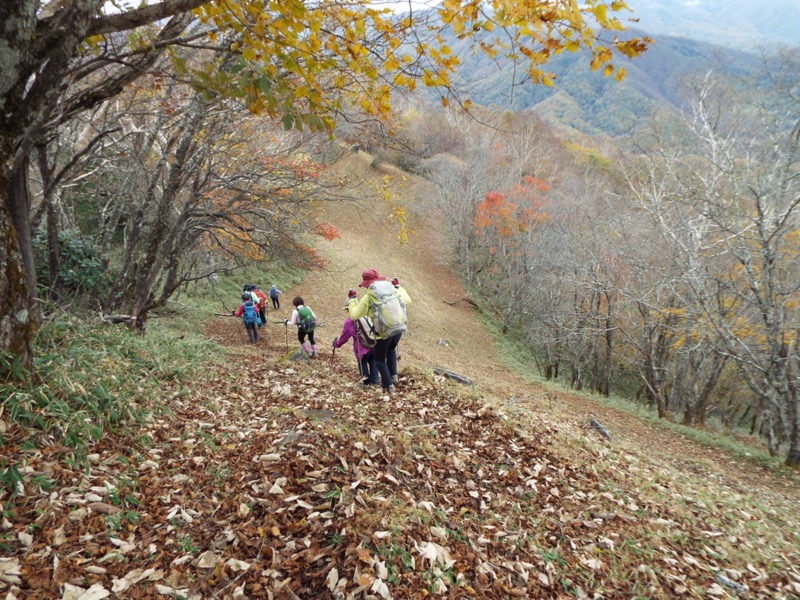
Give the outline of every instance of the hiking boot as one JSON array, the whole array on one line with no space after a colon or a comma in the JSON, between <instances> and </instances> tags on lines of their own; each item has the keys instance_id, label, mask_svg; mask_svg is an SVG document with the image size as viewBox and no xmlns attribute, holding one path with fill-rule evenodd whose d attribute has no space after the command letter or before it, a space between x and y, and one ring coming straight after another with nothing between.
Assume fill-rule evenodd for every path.
<instances>
[{"instance_id":1,"label":"hiking boot","mask_svg":"<svg viewBox=\"0 0 800 600\"><path fill-rule=\"evenodd\" d=\"M399 379L397 375L396 374L391 376L391 382L393 386L398 386L399 384Z\"/></svg>"},{"instance_id":2,"label":"hiking boot","mask_svg":"<svg viewBox=\"0 0 800 600\"><path fill-rule=\"evenodd\" d=\"M395 395L396 393L396 389L394 385L390 385L386 390L389 395Z\"/></svg>"}]
</instances>

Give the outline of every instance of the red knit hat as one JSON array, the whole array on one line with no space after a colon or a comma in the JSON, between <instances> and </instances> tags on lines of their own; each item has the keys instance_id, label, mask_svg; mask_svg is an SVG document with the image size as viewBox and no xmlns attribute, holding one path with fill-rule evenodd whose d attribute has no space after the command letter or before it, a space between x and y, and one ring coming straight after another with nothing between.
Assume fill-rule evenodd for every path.
<instances>
[{"instance_id":1,"label":"red knit hat","mask_svg":"<svg viewBox=\"0 0 800 600\"><path fill-rule=\"evenodd\" d=\"M362 281L358 286L367 288L375 281L379 281L386 280L386 278L379 275L378 271L375 269L367 269L362 274Z\"/></svg>"}]
</instances>

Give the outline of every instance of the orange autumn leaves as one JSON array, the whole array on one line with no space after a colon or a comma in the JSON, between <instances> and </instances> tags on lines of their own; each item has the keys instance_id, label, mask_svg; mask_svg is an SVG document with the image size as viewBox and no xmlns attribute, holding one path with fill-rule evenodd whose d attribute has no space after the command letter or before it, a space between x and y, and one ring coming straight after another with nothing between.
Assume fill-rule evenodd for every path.
<instances>
[{"instance_id":1,"label":"orange autumn leaves","mask_svg":"<svg viewBox=\"0 0 800 600\"><path fill-rule=\"evenodd\" d=\"M482 201L477 205L474 226L477 232L487 235L494 234L507 238L528 233L534 225L545 223L551 219L550 215L542 210L543 202L541 195L551 189L545 182L537 178L525 176L521 183L516 185L506 194L496 191L488 192Z\"/></svg>"}]
</instances>

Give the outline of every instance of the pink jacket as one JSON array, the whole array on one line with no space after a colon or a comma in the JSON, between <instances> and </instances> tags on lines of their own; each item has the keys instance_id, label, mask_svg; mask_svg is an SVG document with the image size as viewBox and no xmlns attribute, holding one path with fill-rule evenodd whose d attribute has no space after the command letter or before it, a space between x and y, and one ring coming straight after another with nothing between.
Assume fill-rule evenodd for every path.
<instances>
[{"instance_id":1,"label":"pink jacket","mask_svg":"<svg viewBox=\"0 0 800 600\"><path fill-rule=\"evenodd\" d=\"M358 341L357 333L355 323L348 316L344 322L342 332L339 337L335 340L334 345L337 349L343 346L352 336L354 354L357 360L358 360L372 350L372 349L363 347Z\"/></svg>"}]
</instances>

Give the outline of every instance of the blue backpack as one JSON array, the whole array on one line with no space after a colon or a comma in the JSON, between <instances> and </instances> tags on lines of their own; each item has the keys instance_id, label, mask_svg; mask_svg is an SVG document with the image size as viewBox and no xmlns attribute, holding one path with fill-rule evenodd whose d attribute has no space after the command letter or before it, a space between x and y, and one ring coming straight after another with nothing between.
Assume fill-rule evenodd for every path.
<instances>
[{"instance_id":1,"label":"blue backpack","mask_svg":"<svg viewBox=\"0 0 800 600\"><path fill-rule=\"evenodd\" d=\"M249 300L243 303L243 309L242 318L245 324L249 324L256 323L257 325L261 325L261 322L259 314L253 301Z\"/></svg>"}]
</instances>

